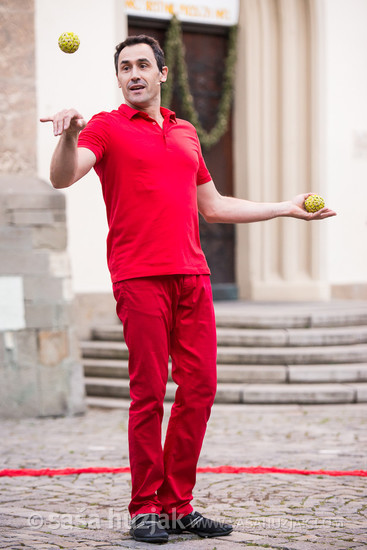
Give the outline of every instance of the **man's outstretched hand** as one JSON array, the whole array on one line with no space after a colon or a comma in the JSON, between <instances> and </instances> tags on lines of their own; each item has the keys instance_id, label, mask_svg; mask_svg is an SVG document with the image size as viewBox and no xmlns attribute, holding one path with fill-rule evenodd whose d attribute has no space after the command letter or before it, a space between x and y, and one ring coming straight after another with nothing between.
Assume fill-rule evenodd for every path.
<instances>
[{"instance_id":1,"label":"man's outstretched hand","mask_svg":"<svg viewBox=\"0 0 367 550\"><path fill-rule=\"evenodd\" d=\"M320 220L325 219L336 215L336 212L326 207L321 209L316 212L308 212L305 208L305 200L314 193L308 193L306 194L301 194L296 196L290 201L289 208L289 216L292 217L307 220L305 221Z\"/></svg>"},{"instance_id":2,"label":"man's outstretched hand","mask_svg":"<svg viewBox=\"0 0 367 550\"><path fill-rule=\"evenodd\" d=\"M79 112L74 109L66 109L59 112L52 116L48 117L40 118L41 122L53 122L53 131L55 136L61 135L65 132L76 135L86 126L86 122L83 117Z\"/></svg>"},{"instance_id":3,"label":"man's outstretched hand","mask_svg":"<svg viewBox=\"0 0 367 550\"><path fill-rule=\"evenodd\" d=\"M40 122L52 122L54 135L60 137L55 148L51 161L50 170L50 180L53 186L58 189L69 187L89 172L96 162L96 156L92 151L86 148L78 148L78 136L81 130L86 126L86 122L80 113L74 109L65 109L52 116L41 118Z\"/></svg>"}]
</instances>

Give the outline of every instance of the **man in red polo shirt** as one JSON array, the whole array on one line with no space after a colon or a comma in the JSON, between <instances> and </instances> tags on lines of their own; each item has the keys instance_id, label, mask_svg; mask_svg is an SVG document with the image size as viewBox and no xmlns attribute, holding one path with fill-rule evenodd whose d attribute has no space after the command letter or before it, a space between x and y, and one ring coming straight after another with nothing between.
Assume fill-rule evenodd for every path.
<instances>
[{"instance_id":1,"label":"man in red polo shirt","mask_svg":"<svg viewBox=\"0 0 367 550\"><path fill-rule=\"evenodd\" d=\"M187 122L176 118L173 112L160 106L160 89L168 74L161 48L154 39L143 35L129 38L116 47L115 60L117 80L126 102L115 111L98 113L87 124L77 110L65 110L41 121L53 121L54 135L61 136L51 162L51 181L55 188L65 188L76 182L93 167L100 178L107 212L109 231L107 242L108 262L119 316L128 348L131 403L129 413L129 450L132 480L132 493L129 508L132 519L130 534L138 541L166 542L170 533L192 532L204 537L227 535L233 530L231 525L207 519L193 509L191 503L196 477L196 468L216 389L216 330L208 266L200 246L198 210L208 222L245 223L286 216L309 220L326 218L336 214L327 207L312 215L304 209L305 194L282 203L257 203L219 195L203 160L196 130ZM163 449L161 443L161 427L170 355L172 359L172 377L178 386Z\"/></svg>"}]
</instances>

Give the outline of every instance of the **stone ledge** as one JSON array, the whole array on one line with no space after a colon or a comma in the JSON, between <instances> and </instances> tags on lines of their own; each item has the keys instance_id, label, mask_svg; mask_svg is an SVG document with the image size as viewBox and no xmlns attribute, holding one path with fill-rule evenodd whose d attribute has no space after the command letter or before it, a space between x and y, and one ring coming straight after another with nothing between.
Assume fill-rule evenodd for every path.
<instances>
[{"instance_id":1,"label":"stone ledge","mask_svg":"<svg viewBox=\"0 0 367 550\"><path fill-rule=\"evenodd\" d=\"M9 225L24 226L53 226L55 223L66 222L66 215L64 210L58 209L41 209L8 209L6 215L7 220Z\"/></svg>"},{"instance_id":2,"label":"stone ledge","mask_svg":"<svg viewBox=\"0 0 367 550\"><path fill-rule=\"evenodd\" d=\"M39 210L48 210L52 209L61 210L65 210L66 204L66 200L64 194L56 190L48 183L36 177L22 174L0 174L0 194L2 197L2 207L6 210L14 210L21 209L30 210L34 209Z\"/></svg>"},{"instance_id":3,"label":"stone ledge","mask_svg":"<svg viewBox=\"0 0 367 550\"><path fill-rule=\"evenodd\" d=\"M352 403L356 401L356 391L352 385L334 384L309 384L277 385L271 384L265 385L254 385L244 387L242 403L300 403L305 404L320 403Z\"/></svg>"},{"instance_id":4,"label":"stone ledge","mask_svg":"<svg viewBox=\"0 0 367 550\"><path fill-rule=\"evenodd\" d=\"M351 283L348 284L331 285L331 297L337 299L341 299L346 300L344 299L355 300L367 300L367 283Z\"/></svg>"},{"instance_id":5,"label":"stone ledge","mask_svg":"<svg viewBox=\"0 0 367 550\"><path fill-rule=\"evenodd\" d=\"M278 329L261 328L257 329L218 327L217 334L218 346L228 347L232 346L236 347L240 346L251 347L293 347L316 346L334 346L367 343L367 324L362 326L330 327L310 328L306 329L302 328ZM124 341L123 332L123 328L121 324L94 327L92 330L91 336L94 341Z\"/></svg>"},{"instance_id":6,"label":"stone ledge","mask_svg":"<svg viewBox=\"0 0 367 550\"><path fill-rule=\"evenodd\" d=\"M367 402L367 384L302 384L298 385L276 384L225 384L218 383L215 403L262 404L317 404ZM117 380L106 378L87 377L86 381L87 397L114 398L129 398L129 380ZM174 400L175 392L177 388L176 384L168 382L165 401L169 402Z\"/></svg>"}]
</instances>

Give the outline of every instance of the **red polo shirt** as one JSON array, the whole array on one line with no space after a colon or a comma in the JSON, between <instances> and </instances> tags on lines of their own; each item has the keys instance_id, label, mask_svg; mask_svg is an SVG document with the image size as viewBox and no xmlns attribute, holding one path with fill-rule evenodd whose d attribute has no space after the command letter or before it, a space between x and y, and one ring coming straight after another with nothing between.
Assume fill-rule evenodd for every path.
<instances>
[{"instance_id":1,"label":"red polo shirt","mask_svg":"<svg viewBox=\"0 0 367 550\"><path fill-rule=\"evenodd\" d=\"M80 134L78 146L91 150L96 156L95 170L100 179L106 206L109 229L107 240L107 260L113 282L136 277L173 274L210 274L209 269L200 245L196 186L210 181L211 177L205 165L196 131L189 122L176 118L174 112L161 108L164 119L163 129L146 114L123 104L116 110L95 115Z\"/></svg>"}]
</instances>

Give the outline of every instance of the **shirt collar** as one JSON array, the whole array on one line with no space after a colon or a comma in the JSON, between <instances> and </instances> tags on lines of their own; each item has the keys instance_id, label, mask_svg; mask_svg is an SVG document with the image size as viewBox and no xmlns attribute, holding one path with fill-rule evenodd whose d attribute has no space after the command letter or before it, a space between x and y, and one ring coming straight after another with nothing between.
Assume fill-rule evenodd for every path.
<instances>
[{"instance_id":1,"label":"shirt collar","mask_svg":"<svg viewBox=\"0 0 367 550\"><path fill-rule=\"evenodd\" d=\"M149 118L147 114L142 111L133 108L125 104L121 104L118 110L122 114L131 120L135 116L139 116L143 118ZM160 108L162 116L166 119L167 118L176 124L176 117L175 112L163 107Z\"/></svg>"}]
</instances>

